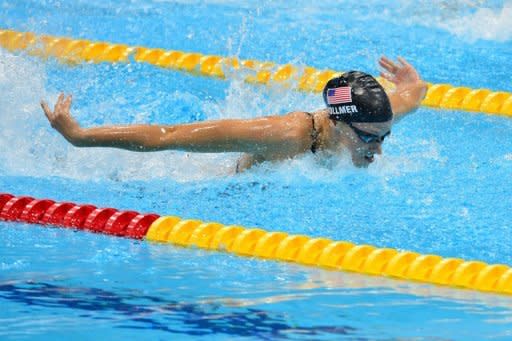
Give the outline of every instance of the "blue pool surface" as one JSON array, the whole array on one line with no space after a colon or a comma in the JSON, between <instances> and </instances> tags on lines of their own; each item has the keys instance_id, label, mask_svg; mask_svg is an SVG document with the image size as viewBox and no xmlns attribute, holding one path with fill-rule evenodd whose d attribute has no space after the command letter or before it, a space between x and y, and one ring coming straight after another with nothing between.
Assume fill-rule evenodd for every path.
<instances>
[{"instance_id":1,"label":"blue pool surface","mask_svg":"<svg viewBox=\"0 0 512 341\"><path fill-rule=\"evenodd\" d=\"M274 85L269 88L244 84L236 73L225 80L198 77L141 64L108 64L66 65L0 50L0 192L213 221L421 252L512 265L511 209L512 205L512 119L484 114L421 108L395 126L382 155L367 169L355 169L344 154L324 166L312 154L275 164L264 164L241 174L233 174L237 154L210 155L169 152L141 154L111 149L78 149L69 145L50 128L38 104L42 98L54 103L60 90L74 95L73 112L82 125L145 123L173 124L209 119L260 116L321 108L322 100L319 95L305 94ZM55 228L0 222L0 339L149 339L196 339L415 340L508 340L512 338L512 301L509 297L318 269ZM378 74L376 60L381 54L406 57L428 82L512 91L512 33L508 25L512 12L511 1L471 1L326 2L319 5L312 1L239 3L232 1L0 1L0 28L161 48L224 55L341 70L359 69Z\"/></svg>"}]
</instances>

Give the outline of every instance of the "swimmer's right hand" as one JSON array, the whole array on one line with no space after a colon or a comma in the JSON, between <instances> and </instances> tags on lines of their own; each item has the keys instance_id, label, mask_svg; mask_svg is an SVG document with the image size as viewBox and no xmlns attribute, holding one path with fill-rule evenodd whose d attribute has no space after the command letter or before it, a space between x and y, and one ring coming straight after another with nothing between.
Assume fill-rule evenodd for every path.
<instances>
[{"instance_id":1,"label":"swimmer's right hand","mask_svg":"<svg viewBox=\"0 0 512 341\"><path fill-rule=\"evenodd\" d=\"M50 109L48 105L45 101L41 101L41 106L52 127L58 131L61 134L69 141L73 143L77 142L80 136L81 130L80 126L75 119L71 116L70 112L70 108L72 100L72 96L70 95L66 97L61 93L58 98L53 113Z\"/></svg>"}]
</instances>

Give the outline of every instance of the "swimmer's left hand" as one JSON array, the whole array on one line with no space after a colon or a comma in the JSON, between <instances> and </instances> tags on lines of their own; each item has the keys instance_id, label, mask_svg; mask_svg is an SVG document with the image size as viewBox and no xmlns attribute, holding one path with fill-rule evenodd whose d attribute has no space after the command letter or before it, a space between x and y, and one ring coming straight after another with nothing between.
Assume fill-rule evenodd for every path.
<instances>
[{"instance_id":1,"label":"swimmer's left hand","mask_svg":"<svg viewBox=\"0 0 512 341\"><path fill-rule=\"evenodd\" d=\"M416 110L425 96L427 91L427 83L422 80L421 79L416 69L404 59L398 56L398 64L392 61L384 56L379 59L379 64L384 70L381 72L381 76L385 79L395 84L396 88L388 93L394 115L394 122L396 122L407 114Z\"/></svg>"},{"instance_id":2,"label":"swimmer's left hand","mask_svg":"<svg viewBox=\"0 0 512 341\"><path fill-rule=\"evenodd\" d=\"M414 84L422 80L421 79L416 69L403 58L399 57L397 59L399 63L395 63L383 55L379 60L379 64L385 71L381 72L380 75L387 80L395 84L397 89L411 85L409 84Z\"/></svg>"}]
</instances>

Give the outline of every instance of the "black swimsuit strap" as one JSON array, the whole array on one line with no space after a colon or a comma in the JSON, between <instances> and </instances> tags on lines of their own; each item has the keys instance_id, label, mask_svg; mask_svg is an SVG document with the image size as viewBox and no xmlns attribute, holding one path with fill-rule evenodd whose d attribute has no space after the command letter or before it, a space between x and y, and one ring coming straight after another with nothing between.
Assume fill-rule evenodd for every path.
<instances>
[{"instance_id":1,"label":"black swimsuit strap","mask_svg":"<svg viewBox=\"0 0 512 341\"><path fill-rule=\"evenodd\" d=\"M310 116L310 117L312 121L312 126L311 137L312 141L311 148L310 148L312 153L316 153L316 150L317 152L319 146L319 142L318 137L319 137L319 133L315 126L315 123L314 116L312 113L306 112L307 115Z\"/></svg>"}]
</instances>

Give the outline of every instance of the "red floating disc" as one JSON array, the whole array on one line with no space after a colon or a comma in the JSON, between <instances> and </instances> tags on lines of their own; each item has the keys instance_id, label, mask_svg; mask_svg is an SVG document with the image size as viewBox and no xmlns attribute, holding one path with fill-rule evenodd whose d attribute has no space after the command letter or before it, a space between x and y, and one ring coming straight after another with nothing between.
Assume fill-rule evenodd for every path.
<instances>
[{"instance_id":1,"label":"red floating disc","mask_svg":"<svg viewBox=\"0 0 512 341\"><path fill-rule=\"evenodd\" d=\"M55 203L53 200L45 199L35 200L29 203L24 209L19 218L19 220L31 223L39 223L40 219L45 213L47 209Z\"/></svg>"},{"instance_id":2,"label":"red floating disc","mask_svg":"<svg viewBox=\"0 0 512 341\"><path fill-rule=\"evenodd\" d=\"M31 197L13 197L4 205L0 213L0 219L8 221L14 221L18 219L26 205L27 205L35 199Z\"/></svg>"},{"instance_id":3,"label":"red floating disc","mask_svg":"<svg viewBox=\"0 0 512 341\"><path fill-rule=\"evenodd\" d=\"M130 238L141 239L146 236L147 231L153 222L161 216L154 214L147 214L145 215L139 215L133 218L130 223L125 230L124 236Z\"/></svg>"},{"instance_id":4,"label":"red floating disc","mask_svg":"<svg viewBox=\"0 0 512 341\"><path fill-rule=\"evenodd\" d=\"M64 217L70 209L76 206L74 203L66 202L62 202L60 203L55 203L49 207L43 217L41 218L40 223L43 224L62 226Z\"/></svg>"},{"instance_id":5,"label":"red floating disc","mask_svg":"<svg viewBox=\"0 0 512 341\"><path fill-rule=\"evenodd\" d=\"M124 236L126 227L128 226L132 219L138 215L138 212L132 211L118 211L111 216L106 223L104 229L103 233L110 234L120 236Z\"/></svg>"},{"instance_id":6,"label":"red floating disc","mask_svg":"<svg viewBox=\"0 0 512 341\"><path fill-rule=\"evenodd\" d=\"M97 206L91 205L82 205L78 206L73 206L66 214L63 219L63 226L70 228L74 227L78 228L82 228L89 214L95 210Z\"/></svg>"},{"instance_id":7,"label":"red floating disc","mask_svg":"<svg viewBox=\"0 0 512 341\"><path fill-rule=\"evenodd\" d=\"M83 228L89 230L96 232L104 233L105 225L109 218L119 210L112 208L98 208L91 212L83 225Z\"/></svg>"}]
</instances>

